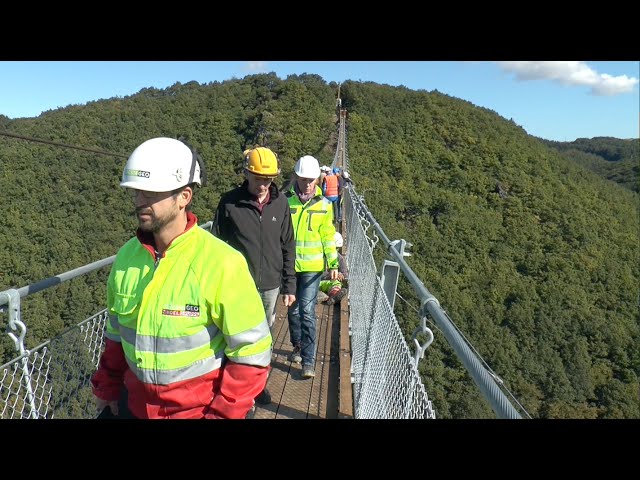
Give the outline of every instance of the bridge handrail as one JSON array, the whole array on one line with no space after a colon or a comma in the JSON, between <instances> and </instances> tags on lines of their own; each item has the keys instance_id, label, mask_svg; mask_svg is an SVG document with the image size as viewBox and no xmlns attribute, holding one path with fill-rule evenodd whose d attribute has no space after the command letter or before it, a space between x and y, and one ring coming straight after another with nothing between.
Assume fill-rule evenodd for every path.
<instances>
[{"instance_id":1,"label":"bridge handrail","mask_svg":"<svg viewBox=\"0 0 640 480\"><path fill-rule=\"evenodd\" d=\"M485 369L479 360L450 321L441 307L437 298L433 296L405 261L402 252L396 248L397 242L389 239L382 228L375 219L364 203L362 198L352 193L352 200L356 209L360 211L375 230L378 236L384 243L390 256L398 263L401 270L414 289L420 300L420 316L424 317L428 312L434 320L484 396L489 402L493 410L499 418L518 419L522 418L521 416L502 391L492 375Z\"/></svg>"},{"instance_id":2,"label":"bridge handrail","mask_svg":"<svg viewBox=\"0 0 640 480\"><path fill-rule=\"evenodd\" d=\"M21 299L28 295L33 294L64 282L86 274L104 267L113 263L115 259L115 255L111 256L66 272L62 273L23 287L16 289ZM6 293L14 289L10 289L0 292L0 308L10 303L10 296ZM209 229L212 227L212 220L201 225L200 228Z\"/></svg>"}]
</instances>

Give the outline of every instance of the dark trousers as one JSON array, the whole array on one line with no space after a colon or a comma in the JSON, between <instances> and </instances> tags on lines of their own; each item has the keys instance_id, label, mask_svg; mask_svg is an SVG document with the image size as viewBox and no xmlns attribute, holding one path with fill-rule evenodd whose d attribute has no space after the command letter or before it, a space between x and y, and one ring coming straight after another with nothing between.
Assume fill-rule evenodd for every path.
<instances>
[{"instance_id":1,"label":"dark trousers","mask_svg":"<svg viewBox=\"0 0 640 480\"><path fill-rule=\"evenodd\" d=\"M128 394L127 390L123 386L121 393L118 403L119 414L117 416L113 414L110 407L108 406L104 408L97 418L100 419L135 419L131 413L128 408Z\"/></svg>"}]
</instances>

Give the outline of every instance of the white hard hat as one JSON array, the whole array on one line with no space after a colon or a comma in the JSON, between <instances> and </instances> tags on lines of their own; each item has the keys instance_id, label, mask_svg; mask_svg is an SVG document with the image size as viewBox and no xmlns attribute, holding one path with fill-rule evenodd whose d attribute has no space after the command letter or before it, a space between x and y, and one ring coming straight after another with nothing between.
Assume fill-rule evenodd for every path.
<instances>
[{"instance_id":1,"label":"white hard hat","mask_svg":"<svg viewBox=\"0 0 640 480\"><path fill-rule=\"evenodd\" d=\"M146 141L136 148L128 159L125 165L120 186L141 190L159 192L172 191L192 183L202 184L200 166L195 154L189 147L179 140L163 137L158 137Z\"/></svg>"},{"instance_id":2,"label":"white hard hat","mask_svg":"<svg viewBox=\"0 0 640 480\"><path fill-rule=\"evenodd\" d=\"M320 169L319 164L317 159L309 155L305 155L299 159L296 163L294 170L297 176L304 178L310 178L317 179L320 175Z\"/></svg>"},{"instance_id":3,"label":"white hard hat","mask_svg":"<svg viewBox=\"0 0 640 480\"><path fill-rule=\"evenodd\" d=\"M337 248L341 248L343 245L343 239L342 235L338 232L337 231L334 235L334 241Z\"/></svg>"}]
</instances>

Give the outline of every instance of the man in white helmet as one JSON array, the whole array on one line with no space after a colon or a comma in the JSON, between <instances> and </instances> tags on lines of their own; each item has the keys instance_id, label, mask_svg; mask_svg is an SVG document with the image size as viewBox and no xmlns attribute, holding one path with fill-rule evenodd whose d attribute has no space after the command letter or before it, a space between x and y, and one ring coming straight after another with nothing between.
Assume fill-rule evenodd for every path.
<instances>
[{"instance_id":1,"label":"man in white helmet","mask_svg":"<svg viewBox=\"0 0 640 480\"><path fill-rule=\"evenodd\" d=\"M118 415L118 399L125 387L128 395L128 409L135 418L244 418L254 404L254 399L264 388L270 367L272 339L261 300L242 254L198 226L198 219L189 209L196 185L202 185L200 166L197 155L182 141L161 137L143 142L130 156L124 168L121 185L131 192L139 225L135 236L118 251L107 282L107 305L106 346L92 380L93 391L99 412L108 406L113 414Z\"/></svg>"},{"instance_id":2,"label":"man in white helmet","mask_svg":"<svg viewBox=\"0 0 640 480\"><path fill-rule=\"evenodd\" d=\"M353 182L350 175L347 171L343 171L342 174L342 175L344 182L344 187L347 188L348 186L353 184Z\"/></svg>"},{"instance_id":3,"label":"man in white helmet","mask_svg":"<svg viewBox=\"0 0 640 480\"><path fill-rule=\"evenodd\" d=\"M290 358L291 362L302 362L302 378L310 378L315 376L316 335L316 321L315 308L320 279L325 268L325 257L332 281L338 277L338 258L334 240L335 228L333 224L333 212L332 203L324 197L318 183L320 169L317 159L306 154L298 160L294 169L295 174L292 184L285 193L288 199L295 234L296 248L295 270L296 274L296 301L288 308L288 319L291 342L294 348Z\"/></svg>"}]
</instances>

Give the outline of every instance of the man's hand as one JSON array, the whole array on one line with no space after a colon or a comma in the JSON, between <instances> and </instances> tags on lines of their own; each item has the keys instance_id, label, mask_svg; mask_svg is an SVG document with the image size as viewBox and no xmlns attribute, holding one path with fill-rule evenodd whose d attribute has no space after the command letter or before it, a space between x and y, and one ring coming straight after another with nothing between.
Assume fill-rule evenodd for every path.
<instances>
[{"instance_id":1,"label":"man's hand","mask_svg":"<svg viewBox=\"0 0 640 480\"><path fill-rule=\"evenodd\" d=\"M283 297L283 304L288 307L292 305L295 301L296 299L295 295L289 294L284 294Z\"/></svg>"},{"instance_id":2,"label":"man's hand","mask_svg":"<svg viewBox=\"0 0 640 480\"><path fill-rule=\"evenodd\" d=\"M94 396L96 405L97 413L100 414L108 405L111 411L114 416L118 416L119 413L118 408L118 400L110 401L104 400Z\"/></svg>"},{"instance_id":3,"label":"man's hand","mask_svg":"<svg viewBox=\"0 0 640 480\"><path fill-rule=\"evenodd\" d=\"M338 276L339 273L337 269L334 269L330 270L330 280L337 280L339 279Z\"/></svg>"}]
</instances>

